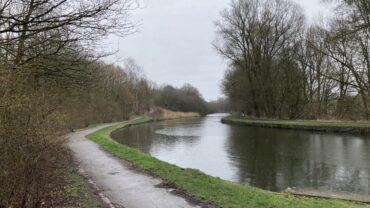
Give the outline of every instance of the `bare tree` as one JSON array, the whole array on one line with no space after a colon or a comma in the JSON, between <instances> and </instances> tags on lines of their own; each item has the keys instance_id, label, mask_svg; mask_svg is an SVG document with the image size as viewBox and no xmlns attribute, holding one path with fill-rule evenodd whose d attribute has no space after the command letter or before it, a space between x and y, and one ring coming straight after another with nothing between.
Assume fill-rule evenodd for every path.
<instances>
[{"instance_id":1,"label":"bare tree","mask_svg":"<svg viewBox=\"0 0 370 208\"><path fill-rule=\"evenodd\" d=\"M278 116L283 107L279 105L284 97L276 92L278 83L284 83L283 77L288 74L281 71L281 70L288 67L279 68L283 63L283 59L287 63L295 64L291 61L300 42L300 37L304 24L304 17L301 8L297 5L289 1L282 0L266 1L240 0L233 0L229 9L224 11L221 15L221 21L216 23L217 31L217 38L215 42L215 48L226 58L232 63L233 67L242 70L249 84L247 89L244 89L252 103L251 106L254 110L256 116ZM285 85L280 87L288 90Z\"/></svg>"},{"instance_id":2,"label":"bare tree","mask_svg":"<svg viewBox=\"0 0 370 208\"><path fill-rule=\"evenodd\" d=\"M134 25L129 21L130 11L133 7L135 2L131 0L93 0L89 1L57 0L7 0L0 3L0 39L1 53L4 54L7 61L13 64L22 64L30 61L38 57L55 54L59 52L62 48L67 47L72 43L86 47L90 47L97 39L110 33L115 33L119 35L125 35L129 33Z\"/></svg>"},{"instance_id":3,"label":"bare tree","mask_svg":"<svg viewBox=\"0 0 370 208\"><path fill-rule=\"evenodd\" d=\"M335 98L335 89L338 83L334 79L337 77L336 72L336 68L324 51L327 43L326 36L327 38L327 31L319 26L312 26L307 29L304 45L302 43L300 54L298 61L305 73L305 91L307 94L308 103L306 109L308 118L318 118L327 115L329 106L331 104L331 100Z\"/></svg>"},{"instance_id":4,"label":"bare tree","mask_svg":"<svg viewBox=\"0 0 370 208\"><path fill-rule=\"evenodd\" d=\"M366 120L370 118L370 40L370 26L369 22L370 16L370 2L361 0L345 0L337 7L337 16L333 21L329 32L328 33L328 42L325 53L337 64L341 71L340 76L338 81L342 84L348 84L355 89L361 98ZM341 89L344 89L342 85Z\"/></svg>"},{"instance_id":5,"label":"bare tree","mask_svg":"<svg viewBox=\"0 0 370 208\"><path fill-rule=\"evenodd\" d=\"M10 0L0 1L0 156L3 162L0 163L0 207L38 207L47 200L47 196L52 191L50 181L56 174L62 147L59 138L64 129L66 119L73 111L65 112L68 108L67 104L77 96L75 85L87 86L85 78L93 78L94 69L93 63L99 56L93 49L99 39L109 34L114 33L122 36L128 34L134 25L129 22L130 12L136 1L126 0ZM84 105L88 104L91 98L89 93L85 91L86 95L79 98L86 98ZM45 205L53 207L52 203Z\"/></svg>"}]
</instances>

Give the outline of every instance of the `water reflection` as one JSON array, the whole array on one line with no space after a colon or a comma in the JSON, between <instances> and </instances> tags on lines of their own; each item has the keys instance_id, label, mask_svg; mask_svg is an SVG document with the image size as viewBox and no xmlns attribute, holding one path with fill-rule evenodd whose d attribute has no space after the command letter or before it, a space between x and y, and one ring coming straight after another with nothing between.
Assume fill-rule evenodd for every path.
<instances>
[{"instance_id":1,"label":"water reflection","mask_svg":"<svg viewBox=\"0 0 370 208\"><path fill-rule=\"evenodd\" d=\"M123 129L118 130L112 133L112 136L116 141L141 150L148 153L152 153L157 152L162 150L170 151L178 146L182 146L185 145L190 147L198 141L199 137L191 133L201 129L201 125L196 123L200 121L197 119L187 119L185 120L163 121L162 122L150 123L142 124L138 126L133 126Z\"/></svg>"},{"instance_id":2,"label":"water reflection","mask_svg":"<svg viewBox=\"0 0 370 208\"><path fill-rule=\"evenodd\" d=\"M319 134L315 133L283 130L243 127L233 127L229 137L226 141L227 150L232 164L238 168L238 176L237 181L266 189L275 191L284 189L288 187L295 187L325 190L353 192L369 194L369 154L367 150L369 146L369 139L357 137L329 134Z\"/></svg>"},{"instance_id":3,"label":"water reflection","mask_svg":"<svg viewBox=\"0 0 370 208\"><path fill-rule=\"evenodd\" d=\"M162 160L184 167L197 168L209 174L237 182L248 184L269 190L277 191L292 187L370 194L370 155L369 151L370 143L370 138L357 136L334 134L315 133L303 131L258 128L222 125L219 121L221 116L209 116L202 119L179 120L145 124L122 129L113 133L113 138L120 142L148 153Z\"/></svg>"}]
</instances>

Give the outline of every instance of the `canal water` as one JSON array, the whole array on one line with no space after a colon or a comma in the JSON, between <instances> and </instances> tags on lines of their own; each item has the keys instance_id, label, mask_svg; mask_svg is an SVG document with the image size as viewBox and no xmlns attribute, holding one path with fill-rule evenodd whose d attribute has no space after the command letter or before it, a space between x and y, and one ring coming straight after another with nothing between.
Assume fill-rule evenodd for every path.
<instances>
[{"instance_id":1,"label":"canal water","mask_svg":"<svg viewBox=\"0 0 370 208\"><path fill-rule=\"evenodd\" d=\"M193 168L198 169L208 174L228 180L253 186L272 191L280 191L290 187L313 190L356 193L361 194L370 194L370 136L364 136L291 130L226 125L221 123L222 114L215 114L201 118L165 121L139 125L117 130L111 135L115 140L121 143L141 150L161 160L186 168Z\"/></svg>"}]
</instances>

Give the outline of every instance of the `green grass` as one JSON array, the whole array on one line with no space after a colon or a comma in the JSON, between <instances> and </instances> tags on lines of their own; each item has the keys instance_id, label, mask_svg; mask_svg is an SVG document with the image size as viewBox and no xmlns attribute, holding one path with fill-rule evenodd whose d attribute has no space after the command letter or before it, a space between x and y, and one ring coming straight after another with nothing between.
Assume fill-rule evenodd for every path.
<instances>
[{"instance_id":1,"label":"green grass","mask_svg":"<svg viewBox=\"0 0 370 208\"><path fill-rule=\"evenodd\" d=\"M258 123L279 124L293 125L312 126L322 126L343 127L370 127L370 122L366 121L348 121L328 120L279 120L259 119L248 119L250 118L240 119L231 117L227 117L223 120L228 120L239 121L247 123Z\"/></svg>"},{"instance_id":2,"label":"green grass","mask_svg":"<svg viewBox=\"0 0 370 208\"><path fill-rule=\"evenodd\" d=\"M369 134L370 132L370 122L366 121L348 121L326 120L281 120L261 119L239 118L231 117L233 116L229 116L222 119L223 123L240 125L253 126L267 127L272 128L282 128L302 130L321 131L333 132Z\"/></svg>"},{"instance_id":3,"label":"green grass","mask_svg":"<svg viewBox=\"0 0 370 208\"><path fill-rule=\"evenodd\" d=\"M124 127L151 121L150 117L140 117L135 119L127 121L102 129L87 136L88 138L97 143L103 148L120 158L131 162L141 169L148 171L157 176L169 182L174 183L177 187L182 189L193 195L206 200L212 202L221 207L239 207L268 208L272 207L285 208L296 207L301 208L309 208L313 207L320 208L343 208L370 207L367 205L338 200L301 197L294 196L287 193L279 193L271 192L245 185L238 184L207 175L195 169L184 169L157 159L147 154L140 151L118 143L111 139L109 135L113 130Z\"/></svg>"}]
</instances>

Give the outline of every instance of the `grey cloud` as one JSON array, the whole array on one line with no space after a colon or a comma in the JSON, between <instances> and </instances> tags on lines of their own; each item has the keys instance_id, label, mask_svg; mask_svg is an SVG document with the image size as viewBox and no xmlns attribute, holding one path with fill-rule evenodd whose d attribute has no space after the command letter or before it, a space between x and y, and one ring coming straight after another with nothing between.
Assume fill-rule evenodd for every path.
<instances>
[{"instance_id":1,"label":"grey cloud","mask_svg":"<svg viewBox=\"0 0 370 208\"><path fill-rule=\"evenodd\" d=\"M218 20L220 11L228 6L229 0L148 0L140 2L143 8L134 12L134 19L142 21L139 27L139 32L123 39L115 37L110 37L108 41L112 46L119 49L118 57L132 57L143 67L146 74L149 79L161 84L167 83L176 86L180 86L185 83L189 83L197 87L207 100L211 100L216 99L222 95L220 88L220 84L227 66L223 59L216 53L211 44L215 37L214 21ZM310 1L302 0L296 0L306 11L308 15L312 17L316 16L323 6L319 4L319 0Z\"/></svg>"}]
</instances>

